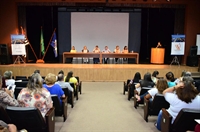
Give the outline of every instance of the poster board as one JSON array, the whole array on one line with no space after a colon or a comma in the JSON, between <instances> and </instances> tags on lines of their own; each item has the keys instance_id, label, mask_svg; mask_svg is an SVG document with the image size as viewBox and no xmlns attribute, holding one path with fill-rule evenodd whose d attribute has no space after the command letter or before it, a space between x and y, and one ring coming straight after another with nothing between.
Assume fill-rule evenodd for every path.
<instances>
[{"instance_id":1,"label":"poster board","mask_svg":"<svg viewBox=\"0 0 200 132\"><path fill-rule=\"evenodd\" d=\"M11 44L12 54L13 55L26 55L26 53L25 44Z\"/></svg>"},{"instance_id":2,"label":"poster board","mask_svg":"<svg viewBox=\"0 0 200 132\"><path fill-rule=\"evenodd\" d=\"M12 55L26 55L25 40L25 35L18 35L12 34L11 37L11 47Z\"/></svg>"},{"instance_id":3,"label":"poster board","mask_svg":"<svg viewBox=\"0 0 200 132\"><path fill-rule=\"evenodd\" d=\"M200 55L200 34L197 34L196 41L196 46L198 46L197 55Z\"/></svg>"},{"instance_id":4,"label":"poster board","mask_svg":"<svg viewBox=\"0 0 200 132\"><path fill-rule=\"evenodd\" d=\"M184 55L185 49L185 35L172 35L171 50L171 55Z\"/></svg>"}]
</instances>

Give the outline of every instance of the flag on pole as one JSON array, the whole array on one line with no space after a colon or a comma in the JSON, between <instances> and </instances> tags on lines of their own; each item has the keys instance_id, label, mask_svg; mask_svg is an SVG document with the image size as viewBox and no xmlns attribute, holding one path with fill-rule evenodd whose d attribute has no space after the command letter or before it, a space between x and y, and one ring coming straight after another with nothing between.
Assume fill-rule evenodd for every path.
<instances>
[{"instance_id":1,"label":"flag on pole","mask_svg":"<svg viewBox=\"0 0 200 132\"><path fill-rule=\"evenodd\" d=\"M55 30L51 41L51 45L54 49L54 53L56 58L58 56L57 49L57 40Z\"/></svg>"},{"instance_id":2,"label":"flag on pole","mask_svg":"<svg viewBox=\"0 0 200 132\"><path fill-rule=\"evenodd\" d=\"M44 41L42 28L41 27L41 32L40 43L41 49L40 47L42 55L46 54L45 53Z\"/></svg>"}]
</instances>

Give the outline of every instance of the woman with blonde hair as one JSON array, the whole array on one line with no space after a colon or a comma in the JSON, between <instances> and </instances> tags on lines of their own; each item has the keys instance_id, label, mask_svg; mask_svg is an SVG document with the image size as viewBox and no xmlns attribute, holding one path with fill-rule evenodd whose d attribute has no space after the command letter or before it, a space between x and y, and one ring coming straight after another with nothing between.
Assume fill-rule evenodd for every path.
<instances>
[{"instance_id":1,"label":"woman with blonde hair","mask_svg":"<svg viewBox=\"0 0 200 132\"><path fill-rule=\"evenodd\" d=\"M19 94L17 99L20 104L20 106L25 107L35 107L39 109L43 117L45 116L45 115L53 105L52 106L52 101L51 96L49 92L49 91L42 87L42 78L39 73L34 73L30 78L29 80L26 88L23 88Z\"/></svg>"},{"instance_id":2,"label":"woman with blonde hair","mask_svg":"<svg viewBox=\"0 0 200 132\"><path fill-rule=\"evenodd\" d=\"M56 75L51 73L49 73L45 78L45 83L47 84L43 84L43 87L47 89L50 93L50 94L54 94L58 95L58 97L60 101L61 104L62 102L61 98L65 98L65 95L62 89L59 84L55 84L55 83L57 80Z\"/></svg>"}]
</instances>

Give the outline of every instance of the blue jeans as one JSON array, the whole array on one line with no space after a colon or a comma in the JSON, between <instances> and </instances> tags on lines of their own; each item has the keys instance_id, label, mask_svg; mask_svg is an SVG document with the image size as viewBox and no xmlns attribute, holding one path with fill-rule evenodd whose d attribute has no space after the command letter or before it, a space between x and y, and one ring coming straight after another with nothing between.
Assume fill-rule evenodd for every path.
<instances>
[{"instance_id":1,"label":"blue jeans","mask_svg":"<svg viewBox=\"0 0 200 132\"><path fill-rule=\"evenodd\" d=\"M162 115L162 111L161 109L158 115L158 118L156 122L157 124L157 129L161 131L161 127Z\"/></svg>"},{"instance_id":2,"label":"blue jeans","mask_svg":"<svg viewBox=\"0 0 200 132\"><path fill-rule=\"evenodd\" d=\"M144 98L144 97L149 93L147 92L142 95L140 95L140 99L143 103L144 101L143 102Z\"/></svg>"}]
</instances>

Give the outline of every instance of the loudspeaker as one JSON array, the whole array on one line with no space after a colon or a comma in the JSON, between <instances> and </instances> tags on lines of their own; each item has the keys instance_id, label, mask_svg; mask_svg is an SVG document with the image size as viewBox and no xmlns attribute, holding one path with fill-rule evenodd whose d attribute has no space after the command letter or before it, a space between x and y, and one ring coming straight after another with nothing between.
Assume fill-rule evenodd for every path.
<instances>
[{"instance_id":1,"label":"loudspeaker","mask_svg":"<svg viewBox=\"0 0 200 132\"><path fill-rule=\"evenodd\" d=\"M198 47L196 46L191 46L190 49L190 56L196 56L197 55L197 51Z\"/></svg>"},{"instance_id":2,"label":"loudspeaker","mask_svg":"<svg viewBox=\"0 0 200 132\"><path fill-rule=\"evenodd\" d=\"M186 65L189 66L198 66L198 56L187 56L187 60Z\"/></svg>"},{"instance_id":3,"label":"loudspeaker","mask_svg":"<svg viewBox=\"0 0 200 132\"><path fill-rule=\"evenodd\" d=\"M0 64L10 64L10 59L11 61L9 53L8 46L7 44L0 44Z\"/></svg>"}]
</instances>

